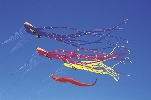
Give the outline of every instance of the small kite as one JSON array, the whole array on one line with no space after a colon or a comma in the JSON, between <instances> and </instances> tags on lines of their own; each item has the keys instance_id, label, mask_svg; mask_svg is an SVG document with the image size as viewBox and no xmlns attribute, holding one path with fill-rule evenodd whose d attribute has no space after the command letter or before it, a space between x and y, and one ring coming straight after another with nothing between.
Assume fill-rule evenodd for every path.
<instances>
[{"instance_id":1,"label":"small kite","mask_svg":"<svg viewBox=\"0 0 151 100\"><path fill-rule=\"evenodd\" d=\"M55 81L62 82L66 83L69 82L76 85L81 86L94 86L96 84L97 78L93 84L89 84L83 83L74 79L69 77L65 77L61 78L57 76L54 74L51 75L51 76Z\"/></svg>"},{"instance_id":2,"label":"small kite","mask_svg":"<svg viewBox=\"0 0 151 100\"><path fill-rule=\"evenodd\" d=\"M118 39L118 38L114 36L110 36L111 31L116 30L120 30L124 28L120 28L118 27L126 23L127 23L128 19L125 19L124 21L114 27L111 28L97 29L92 30L88 31L80 31L74 28L72 28L67 26L61 27L63 26L52 27L54 26L47 27L37 28L35 27L31 24L27 22L24 22L24 26L26 30L27 33L34 35L38 38L45 37L51 38L58 41L68 44L71 44L69 45L74 46L79 48L83 48L82 45L90 44L95 43L102 43L101 39L102 40L103 38L107 43L107 44L115 46L113 45L115 44L110 43L106 38L106 37L110 37L113 38ZM75 33L71 34L69 34L63 35L51 32L46 32L46 30L53 30L56 29L69 29L75 31ZM76 38L80 37L85 35L89 35L92 36L99 37L99 39L94 41L84 40L80 40ZM110 32L107 34L101 34L104 32ZM97 50L99 49L94 49ZM120 37L119 39L121 39ZM123 40L125 40L124 38Z\"/></svg>"}]
</instances>

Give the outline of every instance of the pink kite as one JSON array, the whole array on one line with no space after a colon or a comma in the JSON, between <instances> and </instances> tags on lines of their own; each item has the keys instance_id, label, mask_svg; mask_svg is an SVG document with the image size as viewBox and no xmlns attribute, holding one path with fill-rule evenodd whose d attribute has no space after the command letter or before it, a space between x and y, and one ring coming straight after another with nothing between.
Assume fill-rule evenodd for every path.
<instances>
[{"instance_id":1,"label":"pink kite","mask_svg":"<svg viewBox=\"0 0 151 100\"><path fill-rule=\"evenodd\" d=\"M61 50L47 51L43 49L38 47L37 50L37 51L39 54L39 55L47 57L50 59L57 59L62 61L66 63L66 62L69 63L75 64L82 61L83 60L90 60L101 61L105 61L111 59L118 60L122 61L126 59L125 58L124 56L129 52L127 50L123 50L118 52L113 52L112 54L108 54L100 52L98 52L94 54L79 54L77 50L70 52L72 51L66 50ZM63 54L60 54L61 53Z\"/></svg>"}]
</instances>

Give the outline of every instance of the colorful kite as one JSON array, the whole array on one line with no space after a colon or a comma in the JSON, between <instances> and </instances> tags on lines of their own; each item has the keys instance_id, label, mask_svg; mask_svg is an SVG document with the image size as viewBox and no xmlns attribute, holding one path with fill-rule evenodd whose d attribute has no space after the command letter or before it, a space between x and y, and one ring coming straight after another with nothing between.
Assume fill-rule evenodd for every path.
<instances>
[{"instance_id":1,"label":"colorful kite","mask_svg":"<svg viewBox=\"0 0 151 100\"><path fill-rule=\"evenodd\" d=\"M109 43L111 42L107 40L106 37L110 37L112 38L114 37L118 42L118 38L114 36L110 36L111 31L116 30L120 30L124 28L119 28L119 26L124 24L127 23L128 19L125 20L119 24L112 28L96 29L89 31L80 31L74 28L68 27L60 27L62 26L54 27L50 26L50 27L37 28L30 24L31 23L25 22L24 21L24 26L26 30L27 33L34 35L38 38L41 38L42 36L50 38L54 38L52 39L57 40L64 43L69 44L76 47L81 48L83 48L82 45L90 44L95 43L102 43L102 41L100 40L104 39L106 44L114 46L114 43ZM75 31L75 33L73 34L68 34L64 35L58 34L51 32L45 32L45 30L51 30L53 29L69 29ZM99 37L99 39L94 41L84 40L78 40L77 38L81 36L85 36L83 35L89 35ZM110 32L106 34L100 34L103 32ZM128 40L122 39L126 41ZM95 49L93 50L97 50L99 49ZM119 39L121 39L120 37Z\"/></svg>"},{"instance_id":2,"label":"colorful kite","mask_svg":"<svg viewBox=\"0 0 151 100\"><path fill-rule=\"evenodd\" d=\"M47 51L43 49L38 47L37 50L37 51L39 54L39 55L47 57L50 59L57 59L63 61L65 63L70 63L75 64L84 60L89 60L94 61L92 60L99 61L106 61L110 59L118 60L121 61L125 60L125 58L124 56L128 53L128 50L123 50L118 52L114 52L114 48L113 50L110 54L102 53L103 52L98 52L91 54L80 54L78 53L79 49L76 50L72 52L73 51L64 50L60 49L62 50ZM124 58L122 58L123 56ZM60 54L61 53L63 54Z\"/></svg>"},{"instance_id":3,"label":"colorful kite","mask_svg":"<svg viewBox=\"0 0 151 100\"><path fill-rule=\"evenodd\" d=\"M110 67L106 65L101 61L82 61L80 62L75 64L69 63L64 63L64 66L75 69L75 70L79 69L77 70L83 70L99 74L104 74L109 75L113 77L115 81L119 81L119 75L121 74L126 76L130 76L129 75L123 74L120 72L115 71L114 68L115 66L123 62L121 60L120 62L116 64L111 67Z\"/></svg>"},{"instance_id":4,"label":"colorful kite","mask_svg":"<svg viewBox=\"0 0 151 100\"><path fill-rule=\"evenodd\" d=\"M57 76L54 74L51 75L51 76L55 81L62 82L66 83L69 82L76 85L81 86L94 86L96 84L97 78L93 84L89 84L83 83L74 79L69 77L65 77L61 78Z\"/></svg>"}]
</instances>

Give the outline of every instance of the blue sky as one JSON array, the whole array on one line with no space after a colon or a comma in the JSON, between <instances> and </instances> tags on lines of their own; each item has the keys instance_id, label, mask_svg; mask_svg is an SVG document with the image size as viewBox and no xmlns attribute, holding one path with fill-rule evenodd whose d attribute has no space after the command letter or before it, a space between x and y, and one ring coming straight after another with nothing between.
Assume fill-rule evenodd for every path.
<instances>
[{"instance_id":1,"label":"blue sky","mask_svg":"<svg viewBox=\"0 0 151 100\"><path fill-rule=\"evenodd\" d=\"M47 58L41 57L35 54L34 53L37 47L41 47L48 50L63 49L73 50L74 48L68 45L44 37L40 39L35 38L32 34L27 37L26 41L20 38L13 41L13 40L8 43L0 44L0 100L99 100L149 100L151 97L150 93L151 89L151 78L150 69L151 42L150 37L151 27L151 10L151 0L16 0L12 1L6 0L0 0L0 20L1 24L0 33L0 43L2 43L17 32L23 27L23 23L27 21L31 23L37 27L52 26L70 26L76 28L80 30L91 30L97 28L113 27L127 18L129 19L128 24L123 25L124 30L120 31L114 31L112 35L128 39L131 46L131 50L130 59L134 62L131 64L127 62L116 67L116 70L126 73L130 74L130 77L123 76L121 75L119 82L114 81L113 78L107 75L101 75L88 72L84 71L80 71L67 68L63 66L61 61L55 59L51 61ZM87 83L92 83L97 77L98 80L95 86L91 87L80 87L67 83L68 84L54 82L49 76L54 73L61 76L69 76ZM36 57L36 62L41 61L38 65L34 66L33 64L25 66L24 64L30 62L29 60L34 57ZM10 53L12 49L20 40L25 42L21 42L22 46L16 50ZM20 69L23 64L24 68ZM90 48L94 46L91 44ZM31 68L32 70L26 71ZM61 34L61 30L59 33Z\"/></svg>"}]
</instances>

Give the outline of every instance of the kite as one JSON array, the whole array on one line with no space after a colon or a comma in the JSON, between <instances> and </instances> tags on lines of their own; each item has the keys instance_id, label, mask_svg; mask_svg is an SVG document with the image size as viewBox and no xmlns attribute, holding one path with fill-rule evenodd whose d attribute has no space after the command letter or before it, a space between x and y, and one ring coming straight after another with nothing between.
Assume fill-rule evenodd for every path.
<instances>
[{"instance_id":1,"label":"kite","mask_svg":"<svg viewBox=\"0 0 151 100\"><path fill-rule=\"evenodd\" d=\"M119 75L121 74L126 76L130 76L131 75L127 75L120 72L115 71L113 68L117 65L123 62L121 60L120 62L116 64L111 67L108 66L101 61L82 61L80 62L75 64L69 63L64 63L64 67L65 66L69 68L72 68L76 70L78 69L79 70L84 70L95 73L100 74L104 74L109 75L113 77L115 81L119 81Z\"/></svg>"},{"instance_id":2,"label":"kite","mask_svg":"<svg viewBox=\"0 0 151 100\"><path fill-rule=\"evenodd\" d=\"M66 83L69 82L76 85L81 86L94 86L96 84L97 78L93 84L89 84L83 83L74 79L69 77L65 77L61 78L57 76L54 74L51 75L51 76L55 81L62 82Z\"/></svg>"},{"instance_id":3,"label":"kite","mask_svg":"<svg viewBox=\"0 0 151 100\"><path fill-rule=\"evenodd\" d=\"M126 59L125 58L121 58L119 57L123 57L123 55L125 56L128 51L127 50L123 50L118 52L114 52L114 48L113 51L109 54L104 53L100 52L96 52L95 54L82 54L76 53L80 50L79 49L72 51L60 49L61 50L48 51L38 47L36 50L37 50L37 51L40 56L44 56L52 60L53 59L57 59L63 61L65 63L70 63L75 64L79 62L79 61L81 62L83 60L90 60L101 61L105 61L111 59L118 60L122 61ZM64 53L62 54L59 53Z\"/></svg>"},{"instance_id":4,"label":"kite","mask_svg":"<svg viewBox=\"0 0 151 100\"><path fill-rule=\"evenodd\" d=\"M74 28L66 26L62 26L52 27L54 26L47 27L37 28L35 27L31 24L27 22L24 22L24 26L26 30L27 33L34 35L38 38L45 37L51 38L58 41L80 48L81 48L85 49L81 46L83 45L95 43L102 43L101 40L104 39L108 45L113 45L114 47L114 44L110 42L105 38L107 37L111 37L111 38L113 37L117 39L118 39L118 38L114 36L110 36L111 31L116 30L121 30L124 28L120 28L118 27L126 23L127 23L128 19L125 19L124 21L114 27L111 28L97 29L92 30L88 31L80 31ZM75 33L71 34L61 35L56 33L50 32L45 32L45 30L53 30L56 29L69 29L75 31ZM86 35L87 35L99 37L99 39L94 41L82 40L78 40L77 38L82 36ZM100 34L104 32L110 32L107 34ZM98 49L93 49L96 50L100 50ZM121 37L120 39L122 39ZM123 40L125 40L124 38Z\"/></svg>"}]
</instances>

